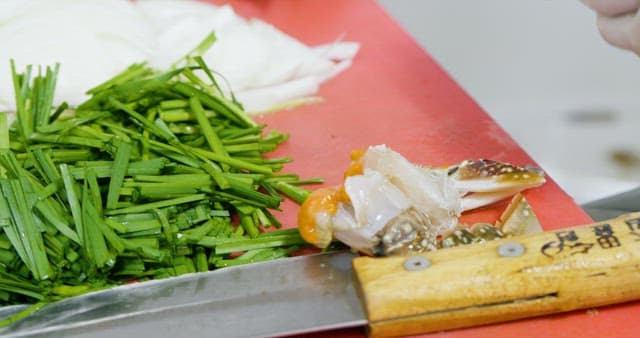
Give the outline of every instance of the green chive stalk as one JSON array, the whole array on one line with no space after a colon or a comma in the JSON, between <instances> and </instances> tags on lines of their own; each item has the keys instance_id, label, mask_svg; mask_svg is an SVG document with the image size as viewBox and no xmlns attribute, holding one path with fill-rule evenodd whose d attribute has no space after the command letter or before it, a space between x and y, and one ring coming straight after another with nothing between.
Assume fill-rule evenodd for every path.
<instances>
[{"instance_id":1,"label":"green chive stalk","mask_svg":"<svg viewBox=\"0 0 640 338\"><path fill-rule=\"evenodd\" d=\"M288 256L305 245L296 229L278 229L283 225L272 215L286 196L301 203L310 192L300 185L322 183L320 179L301 180L297 175L280 172L290 157L270 158L266 155L288 139L287 135L257 124L247 116L232 94L226 94L218 85L218 76L198 55L215 41L215 35L211 35L170 71L160 72L143 63L133 65L109 80L87 91L90 97L76 108L64 103L57 107L52 105L59 66L42 69L29 66L21 73L11 64L16 102L16 119L10 126L6 113L0 113L0 305L35 304L9 319L0 322L0 327L12 324L48 302L120 284L257 262Z\"/></svg>"}]
</instances>

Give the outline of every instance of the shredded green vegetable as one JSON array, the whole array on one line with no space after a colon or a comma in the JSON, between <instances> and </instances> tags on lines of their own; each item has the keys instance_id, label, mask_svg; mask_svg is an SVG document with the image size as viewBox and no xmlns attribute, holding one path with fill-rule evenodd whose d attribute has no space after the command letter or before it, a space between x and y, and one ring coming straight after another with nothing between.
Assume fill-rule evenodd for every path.
<instances>
[{"instance_id":1,"label":"shredded green vegetable","mask_svg":"<svg viewBox=\"0 0 640 338\"><path fill-rule=\"evenodd\" d=\"M21 74L11 65L17 108L15 122L9 126L6 114L0 114L0 305L27 303L36 304L14 318L0 322L0 326L7 325L50 301L132 281L138 281L261 261L286 256L305 245L297 230L277 230L281 225L271 212L278 209L285 195L300 203L308 194L301 184L318 183L320 179L301 180L297 175L278 173L291 158L265 158L264 154L288 139L287 135L276 131L265 132L265 126L257 124L245 115L238 102L223 95L210 70L200 57L189 55L185 60L187 66L160 73L143 64L135 64L113 78L89 90L90 98L76 108L52 106L58 66L33 74L30 66ZM210 36L199 49L209 46L216 38Z\"/></svg>"}]
</instances>

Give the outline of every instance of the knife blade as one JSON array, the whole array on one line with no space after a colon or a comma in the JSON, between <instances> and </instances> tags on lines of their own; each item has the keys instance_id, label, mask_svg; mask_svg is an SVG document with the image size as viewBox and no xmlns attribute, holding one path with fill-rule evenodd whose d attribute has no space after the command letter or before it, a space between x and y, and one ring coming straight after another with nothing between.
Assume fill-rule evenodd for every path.
<instances>
[{"instance_id":1,"label":"knife blade","mask_svg":"<svg viewBox=\"0 0 640 338\"><path fill-rule=\"evenodd\" d=\"M407 257L360 257L343 252L297 257L156 281L127 285L50 304L0 333L13 337L23 336L108 337L140 334L169 337L207 334L228 337L278 336L340 328L367 325L369 334L376 337L407 335L479 325L617 303L640 299L640 213L631 213L608 221L431 252Z\"/></svg>"},{"instance_id":2,"label":"knife blade","mask_svg":"<svg viewBox=\"0 0 640 338\"><path fill-rule=\"evenodd\" d=\"M583 204L582 207L594 220L598 221L603 220L634 211L640 210L640 187L639 187L610 196Z\"/></svg>"},{"instance_id":3,"label":"knife blade","mask_svg":"<svg viewBox=\"0 0 640 338\"><path fill-rule=\"evenodd\" d=\"M117 337L151 335L155 338L199 336L208 335L220 337L269 337L365 325L366 321L362 306L354 288L351 261L355 257L352 253L339 252L335 253L295 257L244 266L232 267L209 272L185 275L173 278L126 285L64 300L46 306L0 333L9 337Z\"/></svg>"}]
</instances>

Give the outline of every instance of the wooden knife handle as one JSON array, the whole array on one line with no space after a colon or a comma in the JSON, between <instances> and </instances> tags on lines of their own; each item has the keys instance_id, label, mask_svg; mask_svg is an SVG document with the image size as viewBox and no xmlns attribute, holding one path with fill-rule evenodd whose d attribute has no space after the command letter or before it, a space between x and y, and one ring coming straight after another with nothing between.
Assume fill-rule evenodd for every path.
<instances>
[{"instance_id":1,"label":"wooden knife handle","mask_svg":"<svg viewBox=\"0 0 640 338\"><path fill-rule=\"evenodd\" d=\"M623 302L640 299L640 212L625 215L611 220L592 224L431 252L414 256L382 258L361 257L354 259L354 267L360 286L369 322L369 334L375 337L399 336L480 325Z\"/></svg>"}]
</instances>

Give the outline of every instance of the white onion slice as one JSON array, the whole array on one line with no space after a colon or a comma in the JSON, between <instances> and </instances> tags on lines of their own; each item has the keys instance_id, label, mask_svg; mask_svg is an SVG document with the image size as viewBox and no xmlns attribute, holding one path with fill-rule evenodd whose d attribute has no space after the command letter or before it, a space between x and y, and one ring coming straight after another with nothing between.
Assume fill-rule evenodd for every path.
<instances>
[{"instance_id":1,"label":"white onion slice","mask_svg":"<svg viewBox=\"0 0 640 338\"><path fill-rule=\"evenodd\" d=\"M349 67L360 45L352 42L336 42L312 48L289 36L267 23L256 19L247 20L239 16L228 6L215 6L195 1L162 0L148 1L108 0L60 0L55 2L46 0L2 0L0 6L0 110L14 110L13 89L9 67L9 59L14 58L20 72L26 64L52 65L59 61L61 65L55 103L66 101L73 105L81 103L86 98L84 91L106 80L134 62L149 61L151 65L160 69L166 69L197 45L210 31L215 31L218 41L203 57L210 67L219 73L220 83L228 83L248 111L263 112L295 102L306 102L304 98L315 94L320 84Z\"/></svg>"}]
</instances>

